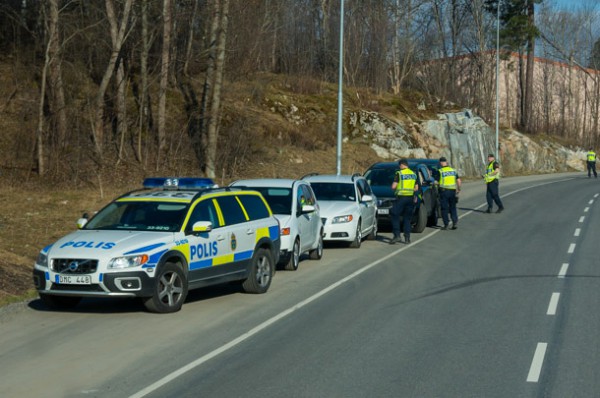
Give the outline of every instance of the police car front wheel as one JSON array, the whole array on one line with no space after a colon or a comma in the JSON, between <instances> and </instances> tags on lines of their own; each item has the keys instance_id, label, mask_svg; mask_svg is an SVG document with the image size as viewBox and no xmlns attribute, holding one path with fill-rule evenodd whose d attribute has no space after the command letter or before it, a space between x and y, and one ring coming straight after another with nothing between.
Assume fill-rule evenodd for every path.
<instances>
[{"instance_id":1,"label":"police car front wheel","mask_svg":"<svg viewBox=\"0 0 600 398\"><path fill-rule=\"evenodd\" d=\"M166 262L160 270L156 278L152 296L144 300L144 304L149 311L159 313L167 313L176 312L180 310L187 295L188 289L188 285L186 277L181 267L174 263Z\"/></svg>"}]
</instances>

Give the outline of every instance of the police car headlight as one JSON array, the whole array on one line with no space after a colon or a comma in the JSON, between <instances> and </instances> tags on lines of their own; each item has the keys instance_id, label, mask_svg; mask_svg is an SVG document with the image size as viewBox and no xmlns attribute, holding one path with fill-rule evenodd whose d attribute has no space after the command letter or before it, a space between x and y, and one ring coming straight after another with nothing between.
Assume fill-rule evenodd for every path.
<instances>
[{"instance_id":1,"label":"police car headlight","mask_svg":"<svg viewBox=\"0 0 600 398\"><path fill-rule=\"evenodd\" d=\"M121 269L135 267L142 265L148 261L148 256L144 254L145 255L127 256L119 257L111 259L108 265L108 269Z\"/></svg>"},{"instance_id":2,"label":"police car headlight","mask_svg":"<svg viewBox=\"0 0 600 398\"><path fill-rule=\"evenodd\" d=\"M353 216L351 215L344 215L342 216L338 216L333 218L332 221L333 224L342 223L347 223L352 221L353 220Z\"/></svg>"},{"instance_id":3,"label":"police car headlight","mask_svg":"<svg viewBox=\"0 0 600 398\"><path fill-rule=\"evenodd\" d=\"M41 252L40 252L36 260L36 264L42 267L48 268L48 256L45 254Z\"/></svg>"}]
</instances>

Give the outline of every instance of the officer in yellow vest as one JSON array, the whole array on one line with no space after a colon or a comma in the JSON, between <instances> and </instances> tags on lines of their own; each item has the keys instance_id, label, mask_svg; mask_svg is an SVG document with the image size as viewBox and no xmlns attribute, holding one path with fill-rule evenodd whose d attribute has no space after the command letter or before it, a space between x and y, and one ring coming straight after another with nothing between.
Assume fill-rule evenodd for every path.
<instances>
[{"instance_id":1,"label":"officer in yellow vest","mask_svg":"<svg viewBox=\"0 0 600 398\"><path fill-rule=\"evenodd\" d=\"M593 170L594 177L597 178L596 165L596 155L592 148L590 147L588 152L587 155L587 164L588 178L591 178L591 173Z\"/></svg>"},{"instance_id":2,"label":"officer in yellow vest","mask_svg":"<svg viewBox=\"0 0 600 398\"><path fill-rule=\"evenodd\" d=\"M452 225L451 229L457 229L458 218L456 205L462 182L456 170L449 166L446 158L442 156L439 160L441 168L439 170L439 194L443 224L442 230L447 230L449 226L449 217L452 221Z\"/></svg>"},{"instance_id":3,"label":"officer in yellow vest","mask_svg":"<svg viewBox=\"0 0 600 398\"><path fill-rule=\"evenodd\" d=\"M405 159L399 159L399 169L396 173L391 187L395 193L396 199L391 210L393 235L390 245L401 241L400 234L400 218L403 217L403 225L404 241L406 244L410 243L411 219L413 214L416 198L416 194L419 188L417 180L417 176L413 171L408 168L408 161Z\"/></svg>"},{"instance_id":4,"label":"officer in yellow vest","mask_svg":"<svg viewBox=\"0 0 600 398\"><path fill-rule=\"evenodd\" d=\"M486 172L483 176L484 180L486 184L486 198L488 206L486 213L491 213L492 211L494 201L498 207L496 212L499 213L503 211L504 207L500 198L499 193L499 188L500 168L499 163L495 161L495 157L491 152L488 156L488 164L486 170Z\"/></svg>"}]
</instances>

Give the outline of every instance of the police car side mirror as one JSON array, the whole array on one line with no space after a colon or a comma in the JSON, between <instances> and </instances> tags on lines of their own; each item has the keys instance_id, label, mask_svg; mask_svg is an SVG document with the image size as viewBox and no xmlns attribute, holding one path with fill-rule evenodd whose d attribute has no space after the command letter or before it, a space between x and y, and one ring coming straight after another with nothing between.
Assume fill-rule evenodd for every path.
<instances>
[{"instance_id":1,"label":"police car side mirror","mask_svg":"<svg viewBox=\"0 0 600 398\"><path fill-rule=\"evenodd\" d=\"M192 231L195 233L202 233L209 232L211 231L213 227L211 222L209 221L199 221L195 223L194 223L192 227Z\"/></svg>"},{"instance_id":2,"label":"police car side mirror","mask_svg":"<svg viewBox=\"0 0 600 398\"><path fill-rule=\"evenodd\" d=\"M80 230L81 229L87 224L88 220L87 218L81 218L77 220L77 226Z\"/></svg>"},{"instance_id":3,"label":"police car side mirror","mask_svg":"<svg viewBox=\"0 0 600 398\"><path fill-rule=\"evenodd\" d=\"M301 212L302 214L314 212L315 210L315 206L306 204L304 205L302 205Z\"/></svg>"},{"instance_id":4,"label":"police car side mirror","mask_svg":"<svg viewBox=\"0 0 600 398\"><path fill-rule=\"evenodd\" d=\"M370 195L363 195L361 201L362 202L369 202L373 201L373 197Z\"/></svg>"}]
</instances>

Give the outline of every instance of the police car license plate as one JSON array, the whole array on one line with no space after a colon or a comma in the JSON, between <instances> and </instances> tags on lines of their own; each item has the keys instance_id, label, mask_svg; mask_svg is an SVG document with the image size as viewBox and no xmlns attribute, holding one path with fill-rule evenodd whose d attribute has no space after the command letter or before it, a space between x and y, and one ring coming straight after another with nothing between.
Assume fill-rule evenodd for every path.
<instances>
[{"instance_id":1,"label":"police car license plate","mask_svg":"<svg viewBox=\"0 0 600 398\"><path fill-rule=\"evenodd\" d=\"M379 214L385 215L389 214L389 209L385 208L387 209L378 209L377 212Z\"/></svg>"},{"instance_id":2,"label":"police car license plate","mask_svg":"<svg viewBox=\"0 0 600 398\"><path fill-rule=\"evenodd\" d=\"M59 275L59 284L63 284L84 285L89 285L93 282L91 280L91 276L87 275L68 276L64 275Z\"/></svg>"}]
</instances>

